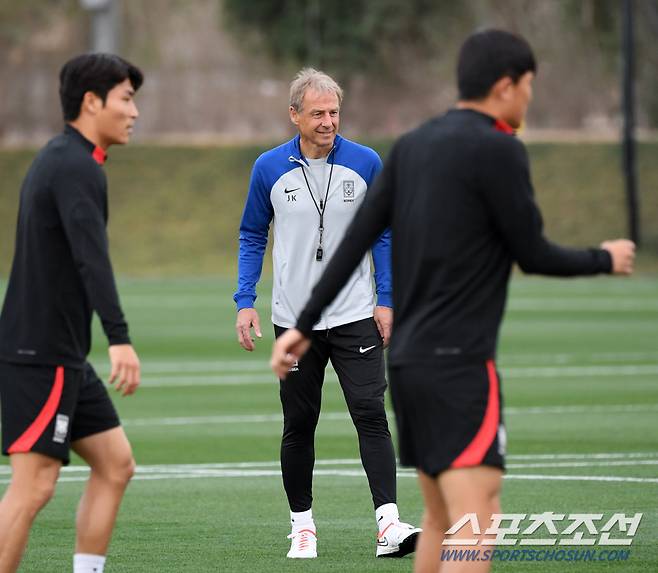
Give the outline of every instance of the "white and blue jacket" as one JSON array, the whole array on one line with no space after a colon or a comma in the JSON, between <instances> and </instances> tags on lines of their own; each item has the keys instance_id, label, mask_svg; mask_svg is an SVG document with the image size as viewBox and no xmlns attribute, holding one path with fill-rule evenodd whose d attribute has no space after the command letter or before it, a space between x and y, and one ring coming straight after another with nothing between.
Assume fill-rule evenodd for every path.
<instances>
[{"instance_id":1,"label":"white and blue jacket","mask_svg":"<svg viewBox=\"0 0 658 573\"><path fill-rule=\"evenodd\" d=\"M337 135L332 151L321 166L310 166L318 161L305 159L300 151L299 136L261 155L254 164L247 198L240 226L238 272L238 289L234 296L238 310L253 307L256 299L256 285L260 278L270 223L274 221L272 323L287 328L293 327L312 290L342 239L368 188L381 168L381 160L375 151ZM371 274L370 258L366 255L342 290L314 326L314 330L324 330L373 316L375 297ZM386 230L372 248L378 305L392 307L391 252L390 230ZM319 239L320 209L324 205L322 246L323 256L321 261L316 260Z\"/></svg>"}]
</instances>

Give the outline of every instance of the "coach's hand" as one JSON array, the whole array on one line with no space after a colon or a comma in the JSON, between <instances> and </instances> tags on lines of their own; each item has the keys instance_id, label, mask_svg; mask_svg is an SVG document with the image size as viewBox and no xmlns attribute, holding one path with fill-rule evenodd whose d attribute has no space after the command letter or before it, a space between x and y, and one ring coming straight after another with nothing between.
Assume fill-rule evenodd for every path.
<instances>
[{"instance_id":1,"label":"coach's hand","mask_svg":"<svg viewBox=\"0 0 658 573\"><path fill-rule=\"evenodd\" d=\"M239 343L246 351L252 351L255 349L254 340L251 335L250 329L253 327L255 334L258 338L262 338L258 312L253 308L244 308L238 311L237 317L236 328Z\"/></svg>"},{"instance_id":2,"label":"coach's hand","mask_svg":"<svg viewBox=\"0 0 658 573\"><path fill-rule=\"evenodd\" d=\"M606 241L601 244L601 248L609 252L612 259L612 274L628 275L632 274L634 263L636 246L632 241L625 239L620 239L616 240Z\"/></svg>"},{"instance_id":3,"label":"coach's hand","mask_svg":"<svg viewBox=\"0 0 658 573\"><path fill-rule=\"evenodd\" d=\"M286 331L274 341L270 365L279 379L285 379L290 369L303 356L310 346L310 340L305 337L299 330L293 328Z\"/></svg>"},{"instance_id":4,"label":"coach's hand","mask_svg":"<svg viewBox=\"0 0 658 573\"><path fill-rule=\"evenodd\" d=\"M109 347L109 355L111 366L111 371L108 383L112 384L116 381L115 391L121 391L122 395L125 396L135 393L140 383L140 361L131 344L118 344Z\"/></svg>"},{"instance_id":5,"label":"coach's hand","mask_svg":"<svg viewBox=\"0 0 658 573\"><path fill-rule=\"evenodd\" d=\"M379 333L382 338L384 349L388 346L392 330L393 320L393 312L392 308L384 306L376 306L374 312L374 319L378 329Z\"/></svg>"}]
</instances>

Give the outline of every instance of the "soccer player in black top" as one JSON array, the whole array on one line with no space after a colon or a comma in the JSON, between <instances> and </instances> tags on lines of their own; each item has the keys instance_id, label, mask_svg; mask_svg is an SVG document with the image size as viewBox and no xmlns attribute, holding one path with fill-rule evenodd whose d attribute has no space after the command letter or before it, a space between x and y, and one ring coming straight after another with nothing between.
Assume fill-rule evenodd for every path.
<instances>
[{"instance_id":1,"label":"soccer player in black top","mask_svg":"<svg viewBox=\"0 0 658 573\"><path fill-rule=\"evenodd\" d=\"M2 450L11 459L12 479L0 503L0 573L13 572L18 568L34 518L52 496L61 466L68 463L71 448L90 465L90 477L78 508L74 573L103 572L106 553L121 500L135 467L131 448L106 389L88 362L92 313L97 312L109 341L110 380L124 396L134 393L140 382L140 363L131 343L119 301L109 256L106 226L108 215L106 179L102 168L109 145L128 143L138 112L133 97L144 79L140 70L123 59L106 53L77 56L65 64L60 73L60 97L66 128L40 151L27 173L21 190L14 259L0 321L0 394L2 410Z\"/></svg>"},{"instance_id":2,"label":"soccer player in black top","mask_svg":"<svg viewBox=\"0 0 658 573\"><path fill-rule=\"evenodd\" d=\"M417 467L426 509L414 567L417 572L447 571L458 564L460 571L489 571L489 561L440 564L440 549L446 531L466 513L476 513L483 532L477 535L466 526L453 536L453 542L464 537L483 539L492 514L500 512L499 496L504 466L505 433L501 415L502 401L494 359L512 265L515 261L524 272L559 276L592 275L599 273L631 274L635 247L629 240L606 241L597 249L569 249L554 244L543 236L541 215L534 200L526 149L512 134L522 123L531 97L536 65L532 50L524 39L503 31L489 30L472 34L461 48L457 71L460 100L455 108L397 140L377 181L372 186L339 247L293 329L281 336L273 346L272 367L281 378L308 347L311 327L325 305L333 299L364 253L383 229L391 226L393 246L393 294L395 317L389 355L390 384L398 427L401 463Z\"/></svg>"}]
</instances>

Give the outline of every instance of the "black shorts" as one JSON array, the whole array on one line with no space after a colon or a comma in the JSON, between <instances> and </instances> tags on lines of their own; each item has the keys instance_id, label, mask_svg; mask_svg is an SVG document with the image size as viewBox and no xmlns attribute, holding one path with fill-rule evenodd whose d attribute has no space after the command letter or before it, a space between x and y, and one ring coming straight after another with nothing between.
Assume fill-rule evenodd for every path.
<instances>
[{"instance_id":1,"label":"black shorts","mask_svg":"<svg viewBox=\"0 0 658 573\"><path fill-rule=\"evenodd\" d=\"M104 385L90 365L86 364L83 370L63 367L22 365L0 362L0 391L2 431L2 454L9 455L15 453L36 452L61 460L65 465L69 463L69 452L71 442L117 427L120 423L117 413Z\"/></svg>"},{"instance_id":2,"label":"black shorts","mask_svg":"<svg viewBox=\"0 0 658 573\"><path fill-rule=\"evenodd\" d=\"M506 435L502 417L502 398L498 375L494 362L490 360L482 363L458 365L404 365L390 368L390 388L398 426L400 460L403 465L416 467L432 477L448 469L485 465L504 469Z\"/></svg>"}]
</instances>

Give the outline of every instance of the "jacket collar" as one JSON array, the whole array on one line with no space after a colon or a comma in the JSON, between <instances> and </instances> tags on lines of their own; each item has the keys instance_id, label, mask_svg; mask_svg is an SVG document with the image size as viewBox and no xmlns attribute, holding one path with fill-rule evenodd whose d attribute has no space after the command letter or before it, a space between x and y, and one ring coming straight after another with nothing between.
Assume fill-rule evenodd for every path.
<instances>
[{"instance_id":1,"label":"jacket collar","mask_svg":"<svg viewBox=\"0 0 658 573\"><path fill-rule=\"evenodd\" d=\"M502 120L480 111L469 108L454 108L449 111L449 113L461 114L463 113L470 114L474 117L478 117L491 124L496 130L510 135L515 135L517 131L506 122Z\"/></svg>"},{"instance_id":2,"label":"jacket collar","mask_svg":"<svg viewBox=\"0 0 658 573\"><path fill-rule=\"evenodd\" d=\"M75 128L71 125L67 123L64 130L65 134L73 137L77 141L91 154L93 158L99 165L103 165L107 159L107 154L103 149L87 139Z\"/></svg>"},{"instance_id":3,"label":"jacket collar","mask_svg":"<svg viewBox=\"0 0 658 573\"><path fill-rule=\"evenodd\" d=\"M300 144L300 136L298 133L290 142L292 150L289 160L292 162L302 163L308 167L308 162L305 156L302 154ZM336 134L333 146L327 157L331 156L332 154L335 160L335 155L338 151L343 139L339 134Z\"/></svg>"}]
</instances>

